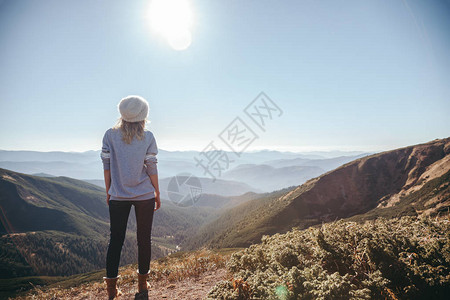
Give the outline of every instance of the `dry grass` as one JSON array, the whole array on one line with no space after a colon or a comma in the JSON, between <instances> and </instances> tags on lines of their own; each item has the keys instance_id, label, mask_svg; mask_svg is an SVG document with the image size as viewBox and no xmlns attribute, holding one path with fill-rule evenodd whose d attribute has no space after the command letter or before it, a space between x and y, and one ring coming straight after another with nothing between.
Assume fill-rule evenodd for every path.
<instances>
[{"instance_id":1,"label":"dry grass","mask_svg":"<svg viewBox=\"0 0 450 300\"><path fill-rule=\"evenodd\" d=\"M171 282L180 281L187 278L197 277L207 271L216 270L224 267L227 260L231 254L223 254L205 249L204 249L190 253L186 253L181 255L174 255L166 257L153 263L150 274L150 281L162 281Z\"/></svg>"},{"instance_id":2,"label":"dry grass","mask_svg":"<svg viewBox=\"0 0 450 300\"><path fill-rule=\"evenodd\" d=\"M210 273L219 269L223 269L231 254L235 249L220 252L204 249L193 252L179 252L151 262L151 268L149 280L152 288L156 286L161 287L171 286L180 281L199 277L206 272ZM69 288L61 288L60 286L40 287L37 286L25 295L14 298L15 300L36 299L42 300L67 299L100 299L105 297L105 287L103 281L94 281ZM136 275L137 265L130 265L119 268L119 273L121 277L119 281L119 287L124 293L124 299L128 299L128 296L133 296L136 291L137 283L137 277Z\"/></svg>"}]
</instances>

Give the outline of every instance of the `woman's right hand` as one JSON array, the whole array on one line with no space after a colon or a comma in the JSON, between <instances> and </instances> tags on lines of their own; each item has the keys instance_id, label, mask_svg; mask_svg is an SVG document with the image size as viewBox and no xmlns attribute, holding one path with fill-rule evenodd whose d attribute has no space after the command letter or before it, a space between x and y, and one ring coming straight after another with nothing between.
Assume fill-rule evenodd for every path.
<instances>
[{"instance_id":1,"label":"woman's right hand","mask_svg":"<svg viewBox=\"0 0 450 300\"><path fill-rule=\"evenodd\" d=\"M157 211L161 206L160 196L160 192L159 191L155 191L155 207L154 211Z\"/></svg>"}]
</instances>

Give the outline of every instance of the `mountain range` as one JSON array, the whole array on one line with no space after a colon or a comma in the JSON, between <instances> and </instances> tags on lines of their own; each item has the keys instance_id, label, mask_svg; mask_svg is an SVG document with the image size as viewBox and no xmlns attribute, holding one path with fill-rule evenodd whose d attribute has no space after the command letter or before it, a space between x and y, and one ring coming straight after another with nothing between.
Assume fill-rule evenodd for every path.
<instances>
[{"instance_id":1,"label":"mountain range","mask_svg":"<svg viewBox=\"0 0 450 300\"><path fill-rule=\"evenodd\" d=\"M386 217L427 214L432 215L448 212L450 204L450 137L427 143L384 152L356 159L322 175L310 180L299 186L264 194L257 198L228 209L214 220L204 225L184 246L189 249L207 246L216 248L229 247L245 247L260 241L262 236L285 232L295 227L302 228L339 219L352 217L358 220L374 218L381 216Z\"/></svg>"},{"instance_id":2,"label":"mountain range","mask_svg":"<svg viewBox=\"0 0 450 300\"><path fill-rule=\"evenodd\" d=\"M246 247L259 242L262 236L286 232L294 228L304 228L340 219L346 219L359 221L381 217L389 218L407 215L436 215L448 213L450 205L450 137L425 143L370 155L356 154L357 158L341 156L329 158L303 157L275 155L274 159L268 159L269 153L259 153L255 162L245 162L224 174L225 179L216 183L208 182L207 178L202 179L206 191L193 206L182 207L175 204L164 196L162 208L155 213L152 240L152 258L157 258L179 249ZM0 278L46 275L50 276L75 274L103 268L109 232L107 207L104 188L84 181L63 176L53 177L42 170L35 176L0 168L0 206L1 210L0 241ZM135 263L136 247L134 214L131 214L121 264ZM269 185L280 168L290 181L286 181L283 188L270 191L258 190L252 186L253 181L261 180L262 184ZM297 173L288 171L294 168L318 173L313 179L295 177ZM215 184L222 189L222 194L214 194L214 188L206 188ZM171 178L165 178L160 181L165 185ZM267 179L263 176L264 172L271 175ZM320 171L335 167L324 173ZM175 153L181 157L186 153Z\"/></svg>"},{"instance_id":3,"label":"mountain range","mask_svg":"<svg viewBox=\"0 0 450 300\"><path fill-rule=\"evenodd\" d=\"M194 157L202 158L203 153L198 151L168 151L160 149L158 156L158 164L159 178L164 182L183 173L191 174L197 177L202 181L205 193L210 193L224 196L237 195L245 192L254 191L268 192L293 185L298 185L325 172L335 168L341 164L367 154L359 152L321 152L301 153L272 151L266 150L254 152L245 152L239 158L232 152L224 152L233 162L220 174L216 175L217 179L213 182L219 184L210 184L212 179L196 162ZM63 176L83 180L103 187L103 175L100 157L100 151L72 152L48 152L26 151L12 151L0 150L0 167L10 170L31 175L40 174L47 177L52 176Z\"/></svg>"}]
</instances>

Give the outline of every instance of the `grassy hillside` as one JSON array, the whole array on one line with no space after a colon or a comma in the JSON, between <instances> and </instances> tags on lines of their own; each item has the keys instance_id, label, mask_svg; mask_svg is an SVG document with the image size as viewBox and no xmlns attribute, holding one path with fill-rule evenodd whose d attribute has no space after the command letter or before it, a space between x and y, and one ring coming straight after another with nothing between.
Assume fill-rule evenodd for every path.
<instances>
[{"instance_id":1,"label":"grassy hillside","mask_svg":"<svg viewBox=\"0 0 450 300\"><path fill-rule=\"evenodd\" d=\"M235 207L225 212L218 218L203 226L196 236L186 241L186 247L193 249L202 246L217 248L228 247L244 247L260 241L263 234L285 233L293 227L306 228L313 225L348 217L364 215L364 218L383 216L387 217L427 213L433 215L447 210L450 205L449 199L450 143L450 138L385 152L361 158L311 180L300 186L275 192Z\"/></svg>"},{"instance_id":2,"label":"grassy hillside","mask_svg":"<svg viewBox=\"0 0 450 300\"><path fill-rule=\"evenodd\" d=\"M56 230L75 233L86 236L95 237L104 236L107 232L106 222L108 217L108 213L104 198L104 191L97 187L84 182L68 178L45 178L27 175L6 170L0 168L0 202L2 207L4 220L0 226L0 232L5 233L13 231L20 232L43 230Z\"/></svg>"},{"instance_id":3,"label":"grassy hillside","mask_svg":"<svg viewBox=\"0 0 450 300\"><path fill-rule=\"evenodd\" d=\"M241 204L223 211L219 216L212 221L201 226L196 234L187 239L182 245L185 249L195 249L206 245L210 246L212 245L216 248L226 248L226 245L233 244L233 247L242 247L253 241L257 241L260 235L271 230L269 227L263 227L251 226L255 223L258 223L266 217L265 212L272 214L272 212L267 209L271 203L295 187L291 187L270 193L260 194L257 198L248 200ZM251 197L255 195L247 195ZM272 227L272 224L267 225Z\"/></svg>"}]
</instances>

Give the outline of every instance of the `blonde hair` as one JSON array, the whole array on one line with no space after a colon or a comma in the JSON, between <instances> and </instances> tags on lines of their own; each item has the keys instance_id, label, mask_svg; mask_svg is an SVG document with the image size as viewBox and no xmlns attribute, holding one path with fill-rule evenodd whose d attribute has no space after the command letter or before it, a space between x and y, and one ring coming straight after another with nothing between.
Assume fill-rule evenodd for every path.
<instances>
[{"instance_id":1,"label":"blonde hair","mask_svg":"<svg viewBox=\"0 0 450 300\"><path fill-rule=\"evenodd\" d=\"M116 125L112 128L116 130L120 129L122 133L122 140L126 143L130 145L134 138L135 137L139 140L143 140L145 136L145 128L147 120L148 119L142 120L144 121L132 122L128 122L124 120L121 118L119 118L116 124Z\"/></svg>"}]
</instances>

